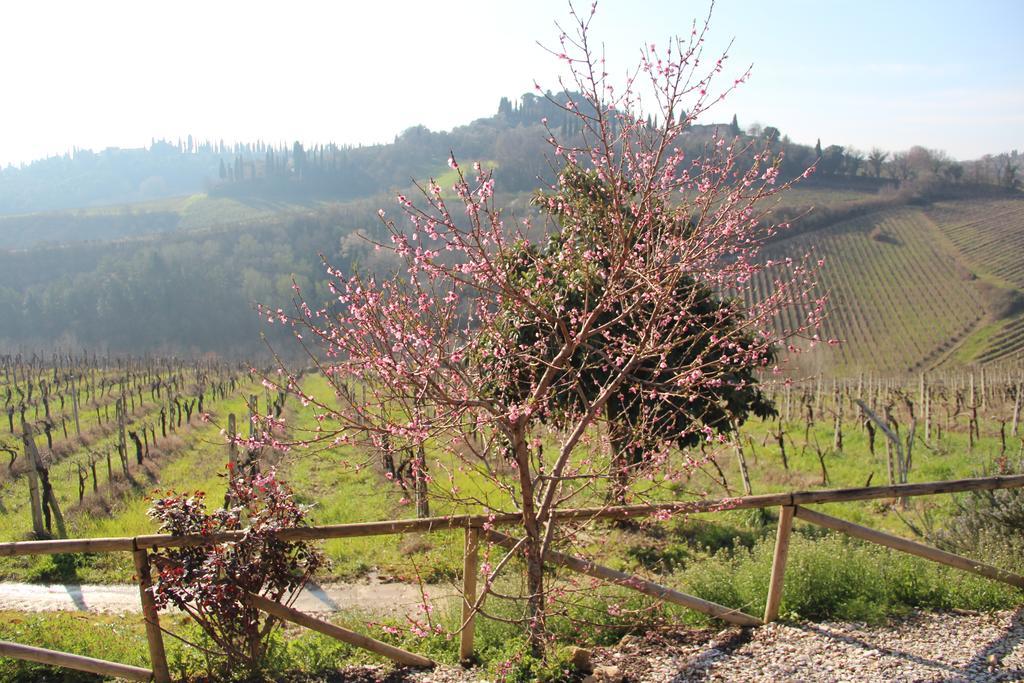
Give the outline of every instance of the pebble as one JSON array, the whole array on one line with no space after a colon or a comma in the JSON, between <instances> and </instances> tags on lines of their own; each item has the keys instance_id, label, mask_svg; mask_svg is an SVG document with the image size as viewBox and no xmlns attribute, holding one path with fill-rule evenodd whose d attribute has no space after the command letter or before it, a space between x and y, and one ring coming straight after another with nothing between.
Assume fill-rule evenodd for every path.
<instances>
[{"instance_id":1,"label":"pebble","mask_svg":"<svg viewBox=\"0 0 1024 683\"><path fill-rule=\"evenodd\" d=\"M851 682L864 683L915 682L998 683L1024 680L1024 607L1018 610L991 613L945 612L920 612L873 627L857 622L807 622L775 623L752 629L727 629L721 632L681 630L634 636L612 648L595 648L587 653L594 671L584 679L588 683L688 683L692 681L798 682ZM432 671L389 672L381 681L429 683L480 683L494 679L481 671L456 667L439 667Z\"/></svg>"}]
</instances>

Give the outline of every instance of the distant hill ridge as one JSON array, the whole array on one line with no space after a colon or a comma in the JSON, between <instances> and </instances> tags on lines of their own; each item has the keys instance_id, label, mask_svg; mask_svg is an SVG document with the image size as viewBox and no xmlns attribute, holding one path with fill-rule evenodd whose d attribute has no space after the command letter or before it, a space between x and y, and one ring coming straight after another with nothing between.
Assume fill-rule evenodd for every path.
<instances>
[{"instance_id":1,"label":"distant hill ridge","mask_svg":"<svg viewBox=\"0 0 1024 683\"><path fill-rule=\"evenodd\" d=\"M419 178L442 167L451 149L465 159L492 159L505 169L502 182L508 192L535 188L537 176L545 172L544 154L549 150L541 122L544 118L559 136L574 136L578 123L546 97L527 93L514 104L507 98L502 98L496 114L446 132L431 131L422 125L408 128L388 144L353 146L331 143L315 145L307 149L301 143L271 144L261 140L234 144L188 137L176 141L154 140L148 148L136 149L77 150L17 167L0 168L0 214L19 214L130 203L205 192L221 195L296 200L324 199L343 200L376 194L394 187L406 187L413 176Z\"/></svg>"},{"instance_id":2,"label":"distant hill ridge","mask_svg":"<svg viewBox=\"0 0 1024 683\"><path fill-rule=\"evenodd\" d=\"M464 160L489 160L500 169L500 185L504 192L532 191L551 172L547 160L551 152L546 127L563 142L571 143L580 133L580 119L561 108L570 98L579 104L580 96L570 93L525 94L515 101L502 97L495 114L446 131L433 131L416 125L396 135L392 143L362 146L327 143L306 147L299 142L269 144L263 140L232 144L188 137L174 141L154 140L149 147L138 149L74 150L58 156L0 170L0 215L21 214L150 201L204 192L214 196L293 202L336 201L365 197L408 186L412 178L422 179L442 169L451 150ZM796 176L819 158L824 175L855 175L866 168L861 154L844 155L842 146L832 145L823 149L791 142L774 127L753 126L744 132L733 117L732 123L694 124L682 140L688 151L699 151L715 129L746 138L763 138L785 153L783 176Z\"/></svg>"}]
</instances>

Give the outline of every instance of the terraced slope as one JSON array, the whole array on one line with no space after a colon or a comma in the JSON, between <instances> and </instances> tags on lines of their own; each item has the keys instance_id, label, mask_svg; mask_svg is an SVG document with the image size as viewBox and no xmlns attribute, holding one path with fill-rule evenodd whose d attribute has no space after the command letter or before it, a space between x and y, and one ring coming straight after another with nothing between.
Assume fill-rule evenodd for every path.
<instances>
[{"instance_id":1,"label":"terraced slope","mask_svg":"<svg viewBox=\"0 0 1024 683\"><path fill-rule=\"evenodd\" d=\"M999 328L989 339L983 350L977 356L977 360L982 363L987 363L1024 358L1024 315L1019 315L1004 322Z\"/></svg>"},{"instance_id":2,"label":"terraced slope","mask_svg":"<svg viewBox=\"0 0 1024 683\"><path fill-rule=\"evenodd\" d=\"M927 208L927 213L971 263L976 268L1018 288L1024 289L1024 199L1005 199L1001 200L978 200L936 203Z\"/></svg>"},{"instance_id":3,"label":"terraced slope","mask_svg":"<svg viewBox=\"0 0 1024 683\"><path fill-rule=\"evenodd\" d=\"M991 199L954 202L939 202L927 208L927 214L962 254L969 267L985 282L989 290L991 322L972 339L958 359L962 362L992 363L1024 358L1024 199Z\"/></svg>"},{"instance_id":4,"label":"terraced slope","mask_svg":"<svg viewBox=\"0 0 1024 683\"><path fill-rule=\"evenodd\" d=\"M830 293L829 316L822 329L823 337L841 339L841 345L823 348L801 359L808 370L836 373L915 371L935 364L983 321L986 312L981 296L968 271L961 267L932 222L919 208L902 208L876 213L788 239L770 247L768 257L795 256L810 252L826 260L819 277L819 287ZM759 291L767 291L771 274L762 274L757 283ZM796 311L776 323L787 328L796 323Z\"/></svg>"}]
</instances>

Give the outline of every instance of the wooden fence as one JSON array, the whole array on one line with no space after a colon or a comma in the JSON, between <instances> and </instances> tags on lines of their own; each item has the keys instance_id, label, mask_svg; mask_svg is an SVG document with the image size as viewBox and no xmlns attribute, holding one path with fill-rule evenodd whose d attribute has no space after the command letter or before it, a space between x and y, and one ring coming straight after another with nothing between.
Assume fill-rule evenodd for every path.
<instances>
[{"instance_id":1,"label":"wooden fence","mask_svg":"<svg viewBox=\"0 0 1024 683\"><path fill-rule=\"evenodd\" d=\"M755 626L777 619L793 520L798 519L1024 589L1024 577L993 566L811 510L805 506L832 502L906 498L915 496L1024 487L1024 474L938 482L772 494L739 498L627 506L559 510L555 514L559 520L634 519L661 513L697 513L727 510L778 507L780 514L765 613L761 618L665 587L637 576L607 568L585 559L551 551L545 559L549 562L742 626ZM0 655L132 680L166 683L170 681L159 618L152 595L149 550L156 548L191 547L240 540L242 531L197 536L150 535L122 538L77 539L0 543L0 557L81 552L129 552L133 555L151 663L147 669L0 640ZM279 532L282 540L318 540L461 529L465 532L462 621L460 655L464 660L473 653L474 621L478 607L477 584L480 542L485 541L510 549L520 541L492 528L513 524L521 518L513 513L494 516L470 515L384 521L299 528ZM321 620L250 593L250 605L277 618L304 626L409 666L428 667L434 665L430 659Z\"/></svg>"}]
</instances>

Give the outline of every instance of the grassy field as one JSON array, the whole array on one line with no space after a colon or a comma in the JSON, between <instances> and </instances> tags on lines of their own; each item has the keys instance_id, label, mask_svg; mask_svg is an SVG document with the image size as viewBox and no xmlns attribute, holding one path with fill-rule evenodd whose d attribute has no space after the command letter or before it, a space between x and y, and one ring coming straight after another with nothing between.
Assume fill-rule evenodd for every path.
<instances>
[{"instance_id":1,"label":"grassy field","mask_svg":"<svg viewBox=\"0 0 1024 683\"><path fill-rule=\"evenodd\" d=\"M798 208L815 207L840 207L852 204L877 195L877 191L869 189L862 189L847 187L830 187L804 182L796 185L778 196L778 204L779 208L794 207Z\"/></svg>"},{"instance_id":2,"label":"grassy field","mask_svg":"<svg viewBox=\"0 0 1024 683\"><path fill-rule=\"evenodd\" d=\"M250 225L264 221L278 220L282 215L318 210L331 203L314 201L296 202L212 196L205 193L128 204L21 215L0 216L0 248L24 249L45 244L49 245L101 240L110 241L174 232Z\"/></svg>"},{"instance_id":3,"label":"grassy field","mask_svg":"<svg viewBox=\"0 0 1024 683\"><path fill-rule=\"evenodd\" d=\"M980 272L990 275L1018 288L1024 288L1024 260L1019 257L1024 245L1024 199L1004 199L1000 200L977 200L954 202L938 202L928 207L927 212L940 228Z\"/></svg>"}]
</instances>

